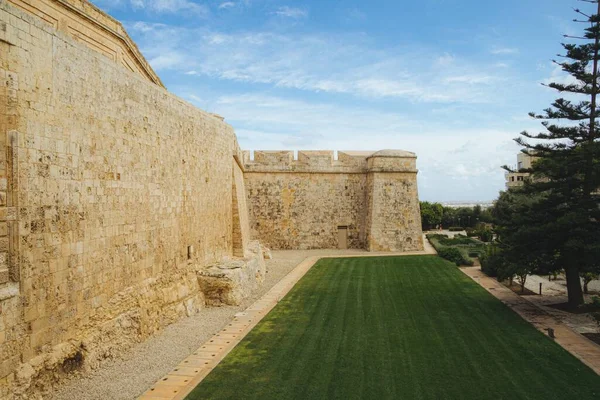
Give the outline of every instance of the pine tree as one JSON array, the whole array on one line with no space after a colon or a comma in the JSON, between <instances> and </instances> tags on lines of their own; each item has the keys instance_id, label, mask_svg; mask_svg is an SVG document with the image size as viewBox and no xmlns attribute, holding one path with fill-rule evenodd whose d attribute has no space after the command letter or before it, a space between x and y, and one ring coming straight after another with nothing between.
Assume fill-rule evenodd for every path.
<instances>
[{"instance_id":1,"label":"pine tree","mask_svg":"<svg viewBox=\"0 0 600 400\"><path fill-rule=\"evenodd\" d=\"M565 96L557 99L542 113L530 113L531 117L541 120L545 132L534 134L525 131L515 141L525 148L524 153L538 158L531 168L532 180L517 192L530 200L518 200L519 194L512 200L521 202L520 212L524 212L522 224L512 232L505 230L508 239L511 235L521 242L517 249L506 248L515 255L529 247L536 255L535 259L552 260L556 268L565 269L569 301L572 307L584 302L579 273L588 270L600 257L600 213L597 190L600 186L600 136L598 120L600 116L597 103L599 90L598 69L600 34L600 0L579 0L594 5L594 13L587 13L579 9L573 10L579 15L575 21L586 25L582 36L564 36L579 44L563 44L564 54L559 56L559 61L552 60L571 76L568 83L551 83L546 85Z\"/></svg>"}]
</instances>

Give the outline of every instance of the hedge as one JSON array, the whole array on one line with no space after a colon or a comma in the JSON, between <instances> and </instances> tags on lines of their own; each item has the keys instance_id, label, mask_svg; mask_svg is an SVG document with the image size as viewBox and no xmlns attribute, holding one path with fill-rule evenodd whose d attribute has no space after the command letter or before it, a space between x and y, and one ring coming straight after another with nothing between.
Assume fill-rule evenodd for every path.
<instances>
[{"instance_id":1,"label":"hedge","mask_svg":"<svg viewBox=\"0 0 600 400\"><path fill-rule=\"evenodd\" d=\"M470 266L474 264L473 260L468 257L469 246L477 242L464 236L460 236L450 239L446 235L434 234L428 234L427 238L438 253L439 256L456 264L457 266L466 265ZM466 247L464 248L459 248L460 244Z\"/></svg>"}]
</instances>

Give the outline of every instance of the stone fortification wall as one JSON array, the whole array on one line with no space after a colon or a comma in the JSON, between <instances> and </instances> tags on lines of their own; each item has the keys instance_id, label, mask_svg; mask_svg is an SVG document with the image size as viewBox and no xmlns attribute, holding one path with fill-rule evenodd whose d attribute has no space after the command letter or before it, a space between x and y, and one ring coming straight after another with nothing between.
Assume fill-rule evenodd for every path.
<instances>
[{"instance_id":1,"label":"stone fortification wall","mask_svg":"<svg viewBox=\"0 0 600 400\"><path fill-rule=\"evenodd\" d=\"M244 152L245 178L250 219L251 236L274 249L306 249L343 247L344 240L348 248L388 251L422 250L422 245L416 177L416 156L412 153L399 151L385 152L338 152L336 160L333 151L299 151L296 159L293 151L255 151L253 159L250 152ZM340 235L346 235L346 241Z\"/></svg>"},{"instance_id":2,"label":"stone fortification wall","mask_svg":"<svg viewBox=\"0 0 600 400\"><path fill-rule=\"evenodd\" d=\"M12 398L47 389L57 376L80 366L94 366L97 361L115 354L123 347L147 337L160 328L204 306L205 298L198 277L215 265L221 265L233 255L233 220L234 198L238 206L239 244L243 254L249 238L241 237L248 229L241 172L233 157L241 158L233 129L217 117L194 108L138 74L126 70L41 19L0 0L0 195L0 398ZM236 301L245 294L238 286L264 276L261 250L254 244L247 256L256 258L250 273L244 272L244 263L226 265L228 285L237 291L227 301Z\"/></svg>"},{"instance_id":3,"label":"stone fortification wall","mask_svg":"<svg viewBox=\"0 0 600 400\"><path fill-rule=\"evenodd\" d=\"M369 198L368 202L367 217L368 224L367 233L367 248L371 251L417 251L423 249L423 243L417 181L416 156L412 153L395 150L386 150L375 153L368 160L368 180L367 189Z\"/></svg>"},{"instance_id":4,"label":"stone fortification wall","mask_svg":"<svg viewBox=\"0 0 600 400\"><path fill-rule=\"evenodd\" d=\"M232 128L218 116L202 112L167 92L141 60L134 69L122 57L137 57L135 46L122 37L122 26L83 0L0 0L0 399L31 398L48 391L56 380L75 369L93 367L135 342L143 340L162 327L209 304L236 304L266 276L264 258L270 255L256 240L276 249L336 248L342 246L388 251L418 250L422 248L416 179L415 154L399 151L361 152L300 151L267 152L241 152ZM115 58L93 44L93 40L115 50Z\"/></svg>"},{"instance_id":5,"label":"stone fortification wall","mask_svg":"<svg viewBox=\"0 0 600 400\"><path fill-rule=\"evenodd\" d=\"M111 17L86 0L7 0L8 2L51 25L96 52L106 57L112 61L158 85L163 86L161 81L138 49L136 45L130 38L120 22Z\"/></svg>"},{"instance_id":6,"label":"stone fortification wall","mask_svg":"<svg viewBox=\"0 0 600 400\"><path fill-rule=\"evenodd\" d=\"M336 161L332 151L298 151L298 160L294 160L294 151L269 152L265 151L254 151L254 160L250 160L250 153L245 151L245 183L248 196L251 236L272 249L311 249L338 248L338 227L344 226L348 229L348 248L364 248L366 243L365 220L366 157L362 155L354 155L340 152Z\"/></svg>"}]
</instances>

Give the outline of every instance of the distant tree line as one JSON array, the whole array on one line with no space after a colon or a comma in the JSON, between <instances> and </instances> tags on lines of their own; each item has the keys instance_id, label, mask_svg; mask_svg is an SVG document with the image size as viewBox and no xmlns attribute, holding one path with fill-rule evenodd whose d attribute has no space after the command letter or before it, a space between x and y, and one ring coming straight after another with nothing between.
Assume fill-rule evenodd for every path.
<instances>
[{"instance_id":1,"label":"distant tree line","mask_svg":"<svg viewBox=\"0 0 600 400\"><path fill-rule=\"evenodd\" d=\"M492 212L488 209L484 209L478 205L471 207L463 207L455 208L444 206L439 203L433 203L425 201L420 203L422 228L425 230L431 230L439 228L447 229L451 227L470 228L475 228L482 223L492 223L493 219Z\"/></svg>"}]
</instances>

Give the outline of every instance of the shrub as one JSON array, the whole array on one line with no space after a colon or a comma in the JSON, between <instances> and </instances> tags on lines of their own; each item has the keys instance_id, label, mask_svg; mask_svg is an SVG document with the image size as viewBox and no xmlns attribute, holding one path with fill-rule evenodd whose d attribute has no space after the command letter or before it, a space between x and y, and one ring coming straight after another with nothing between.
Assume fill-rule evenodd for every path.
<instances>
[{"instance_id":1,"label":"shrub","mask_svg":"<svg viewBox=\"0 0 600 400\"><path fill-rule=\"evenodd\" d=\"M479 259L481 266L481 271L485 274L490 277L496 277L497 275L497 269L492 259L488 255L484 254L479 258Z\"/></svg>"},{"instance_id":2,"label":"shrub","mask_svg":"<svg viewBox=\"0 0 600 400\"><path fill-rule=\"evenodd\" d=\"M435 234L429 233L431 234L426 234L426 238L430 240L433 239L437 239L448 238L448 236L444 234Z\"/></svg>"},{"instance_id":3,"label":"shrub","mask_svg":"<svg viewBox=\"0 0 600 400\"><path fill-rule=\"evenodd\" d=\"M494 244L486 246L485 251L481 254L479 258L482 272L491 277L496 277L500 274L503 262L501 252Z\"/></svg>"},{"instance_id":4,"label":"shrub","mask_svg":"<svg viewBox=\"0 0 600 400\"><path fill-rule=\"evenodd\" d=\"M467 228L466 231L468 237L473 237L477 236L477 231L475 229L471 228Z\"/></svg>"},{"instance_id":5,"label":"shrub","mask_svg":"<svg viewBox=\"0 0 600 400\"><path fill-rule=\"evenodd\" d=\"M600 328L600 312L593 312L595 313L591 313L591 315L595 320L599 328Z\"/></svg>"},{"instance_id":6,"label":"shrub","mask_svg":"<svg viewBox=\"0 0 600 400\"><path fill-rule=\"evenodd\" d=\"M443 258L455 263L456 265L460 265L462 261L462 255L458 249L453 247L443 247L438 250L438 255Z\"/></svg>"},{"instance_id":7,"label":"shrub","mask_svg":"<svg viewBox=\"0 0 600 400\"><path fill-rule=\"evenodd\" d=\"M491 230L487 229L484 229L478 232L479 233L478 235L483 242L491 242L493 238L493 233Z\"/></svg>"},{"instance_id":8,"label":"shrub","mask_svg":"<svg viewBox=\"0 0 600 400\"><path fill-rule=\"evenodd\" d=\"M458 235L453 238L440 238L439 240L442 245L450 246L461 245L471 245L482 244L473 239L462 235Z\"/></svg>"},{"instance_id":9,"label":"shrub","mask_svg":"<svg viewBox=\"0 0 600 400\"><path fill-rule=\"evenodd\" d=\"M467 258L458 248L454 247L441 247L438 251L438 255L443 258L448 260L454 263L458 266L465 265L473 265L473 261Z\"/></svg>"},{"instance_id":10,"label":"shrub","mask_svg":"<svg viewBox=\"0 0 600 400\"><path fill-rule=\"evenodd\" d=\"M446 259L458 265L473 265L474 263L468 253L472 253L477 255L484 249L480 248L484 245L478 241L463 235L457 235L453 238L449 238L447 235L437 234L428 234L426 236L441 257Z\"/></svg>"},{"instance_id":11,"label":"shrub","mask_svg":"<svg viewBox=\"0 0 600 400\"><path fill-rule=\"evenodd\" d=\"M452 232L455 232L462 231L465 229L462 227L449 227L448 230Z\"/></svg>"}]
</instances>

